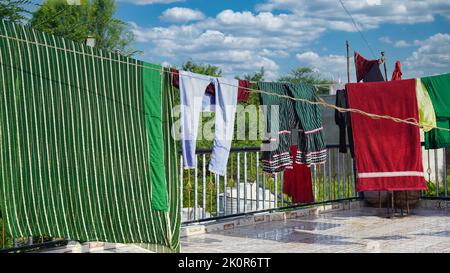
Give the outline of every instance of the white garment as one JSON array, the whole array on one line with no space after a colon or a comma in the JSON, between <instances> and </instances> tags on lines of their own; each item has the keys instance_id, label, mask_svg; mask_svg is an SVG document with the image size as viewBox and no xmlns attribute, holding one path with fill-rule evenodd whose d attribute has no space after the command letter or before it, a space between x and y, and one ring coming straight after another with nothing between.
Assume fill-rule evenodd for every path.
<instances>
[{"instance_id":1,"label":"white garment","mask_svg":"<svg viewBox=\"0 0 450 273\"><path fill-rule=\"evenodd\" d=\"M338 89L339 90L345 89L345 84L331 84L329 87L329 95L336 95Z\"/></svg>"},{"instance_id":2,"label":"white garment","mask_svg":"<svg viewBox=\"0 0 450 273\"><path fill-rule=\"evenodd\" d=\"M233 79L217 78L197 74L185 71L180 71L180 97L181 105L180 114L181 138L184 168L195 168L197 165L195 153L200 114L203 110L212 109L215 113L215 132L214 136L213 149L209 166L210 171L220 175L225 175L228 158L234 131L234 124L238 92L238 81ZM205 90L210 83L215 85L214 107L211 105L206 97Z\"/></svg>"}]
</instances>

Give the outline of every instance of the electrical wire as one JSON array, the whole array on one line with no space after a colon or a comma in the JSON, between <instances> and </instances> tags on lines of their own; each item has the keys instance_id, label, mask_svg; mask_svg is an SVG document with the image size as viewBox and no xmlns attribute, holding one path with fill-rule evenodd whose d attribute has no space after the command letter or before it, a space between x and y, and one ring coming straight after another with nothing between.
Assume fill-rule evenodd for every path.
<instances>
[{"instance_id":1,"label":"electrical wire","mask_svg":"<svg viewBox=\"0 0 450 273\"><path fill-rule=\"evenodd\" d=\"M373 119L385 119L400 123L404 123L422 128L422 127L417 120L413 118L403 119L386 115L380 115L366 112L362 110L353 108L343 108L326 102L321 98L316 96L316 101L312 101L305 99L293 97L265 91L258 89L243 87L236 85L225 83L221 83L224 85L239 88L251 93L256 93L269 95L292 100L295 101L299 101L314 105L317 105L333 109L343 113L350 112L357 113ZM160 72L160 75L164 73L163 69L140 64L127 62L120 60L95 55L68 49L26 40L20 38L12 37L0 34L0 36L9 39L38 45L63 51L82 55L107 61L112 61L132 66L135 66ZM435 126L427 128L442 130L450 132L450 129ZM206 81L210 81L204 78L188 75L188 77ZM178 74L180 73L173 72L168 69L165 71L171 74ZM121 57L129 59L129 58L118 55ZM216 78L215 76L210 78ZM110 55L114 53L110 53Z\"/></svg>"},{"instance_id":2,"label":"electrical wire","mask_svg":"<svg viewBox=\"0 0 450 273\"><path fill-rule=\"evenodd\" d=\"M374 58L376 58L376 56L373 50L365 36L359 28L354 18L344 4L342 0L338 0L340 3L342 7L347 14L350 18L355 28L362 38L364 42L365 42Z\"/></svg>"}]
</instances>

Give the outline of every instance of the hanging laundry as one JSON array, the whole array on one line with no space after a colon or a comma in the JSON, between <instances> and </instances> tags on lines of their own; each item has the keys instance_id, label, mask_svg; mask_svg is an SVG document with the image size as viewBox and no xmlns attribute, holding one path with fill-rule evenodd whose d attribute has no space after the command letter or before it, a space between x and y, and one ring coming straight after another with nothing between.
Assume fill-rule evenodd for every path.
<instances>
[{"instance_id":1,"label":"hanging laundry","mask_svg":"<svg viewBox=\"0 0 450 273\"><path fill-rule=\"evenodd\" d=\"M422 82L420 78L416 78L416 94L418 103L419 117L419 124L421 125L424 132L429 132L433 128L437 126L436 116L432 102L427 90L425 86Z\"/></svg>"},{"instance_id":2,"label":"hanging laundry","mask_svg":"<svg viewBox=\"0 0 450 273\"><path fill-rule=\"evenodd\" d=\"M347 153L347 146L349 147L352 158L354 158L354 146L352 130L351 123L351 118L350 113L342 113L336 110L335 111L335 122L339 128L339 153ZM359 82L362 78L364 82L375 82L384 81L384 79L379 68L379 60L367 60L360 55L355 51L355 60L358 82ZM348 108L348 102L347 91L343 88L337 91L336 98L336 106L343 108ZM348 134L348 144L346 139Z\"/></svg>"},{"instance_id":3,"label":"hanging laundry","mask_svg":"<svg viewBox=\"0 0 450 273\"><path fill-rule=\"evenodd\" d=\"M238 83L239 88L238 91L238 102L247 103L248 101L249 96L250 92L248 89L250 88L250 81L246 80L239 80ZM172 83L174 87L179 88L179 72L176 68L171 68L171 72L173 73L173 79ZM207 87L205 92L210 94L212 96L216 95L215 94L215 87L213 83L210 83Z\"/></svg>"},{"instance_id":4,"label":"hanging laundry","mask_svg":"<svg viewBox=\"0 0 450 273\"><path fill-rule=\"evenodd\" d=\"M251 86L250 81L246 80L239 80L238 101L239 102L244 102L244 103L248 102L249 97L250 93L250 90L249 90Z\"/></svg>"},{"instance_id":5,"label":"hanging laundry","mask_svg":"<svg viewBox=\"0 0 450 273\"><path fill-rule=\"evenodd\" d=\"M293 203L310 203L314 202L314 199L312 186L311 171L310 167L304 164L299 164L295 162L295 158L297 153L298 147L297 145L292 145L290 148L290 152L293 162L293 168L285 168L283 180L284 178L283 190L285 194L292 197Z\"/></svg>"},{"instance_id":6,"label":"hanging laundry","mask_svg":"<svg viewBox=\"0 0 450 273\"><path fill-rule=\"evenodd\" d=\"M321 111L320 106L301 101L296 101L294 104L298 119L299 135L298 148L296 160L297 163L309 165L319 165L325 163L327 155L326 146L323 137L322 113ZM317 101L316 89L313 85L305 84L294 84L289 86L291 93L294 98L305 99L312 101Z\"/></svg>"},{"instance_id":7,"label":"hanging laundry","mask_svg":"<svg viewBox=\"0 0 450 273\"><path fill-rule=\"evenodd\" d=\"M2 106L0 110L0 147L2 151L0 161L0 204L6 224L6 232L15 238L33 236L49 236L81 241L99 241L119 243L145 243L157 245L159 250L179 251L180 213L178 168L176 143L169 133L174 122L171 114L173 95L168 75L161 66L146 63L40 32L24 26L3 21L0 25L0 33L9 37L0 37L0 50L2 89ZM15 40L9 38L25 38L27 42Z\"/></svg>"},{"instance_id":8,"label":"hanging laundry","mask_svg":"<svg viewBox=\"0 0 450 273\"><path fill-rule=\"evenodd\" d=\"M354 54L354 58L357 78L357 82L363 81L366 82L373 82L384 81L384 78L380 70L379 65L379 60L368 60L363 57L357 52L355 50Z\"/></svg>"},{"instance_id":9,"label":"hanging laundry","mask_svg":"<svg viewBox=\"0 0 450 273\"><path fill-rule=\"evenodd\" d=\"M326 161L326 150L323 138L321 109L316 105L261 93L261 102L266 107L266 135L263 148L262 158L263 172L272 173L283 171L288 166L292 166L292 159L289 154L289 150L292 143L292 134L298 134L298 149L296 157L296 163L309 165L314 164L321 164ZM313 101L316 101L315 87L308 84L291 84L272 82L260 82L259 87L261 90L286 96Z\"/></svg>"},{"instance_id":10,"label":"hanging laundry","mask_svg":"<svg viewBox=\"0 0 450 273\"><path fill-rule=\"evenodd\" d=\"M144 69L143 73L144 111L148 114L145 115L146 121L147 137L150 148L149 155L151 164L150 167L150 175L152 183L152 202L153 208L160 210L167 210L168 201L165 173L160 171L164 169L164 161L163 142L160 140L163 139L163 129L161 125L163 112L162 111L162 94L161 77L157 71L162 68L159 66L154 66L148 63L144 63L144 66L152 67L156 70Z\"/></svg>"},{"instance_id":11,"label":"hanging laundry","mask_svg":"<svg viewBox=\"0 0 450 273\"><path fill-rule=\"evenodd\" d=\"M401 80L402 78L401 64L400 61L396 61L395 66L394 72L393 72L392 76L391 81L397 80Z\"/></svg>"},{"instance_id":12,"label":"hanging laundry","mask_svg":"<svg viewBox=\"0 0 450 273\"><path fill-rule=\"evenodd\" d=\"M422 161L420 142L420 133L418 127L385 119L375 119L356 113L351 112L351 117L354 142L357 177L357 191L404 190L426 190ZM416 85L415 80L404 80L398 81L371 83L346 84L349 106L366 112L381 115L387 115L403 119L413 118L418 120L418 109L415 89Z\"/></svg>"},{"instance_id":13,"label":"hanging laundry","mask_svg":"<svg viewBox=\"0 0 450 273\"><path fill-rule=\"evenodd\" d=\"M345 84L344 84L338 83L340 84L330 84L329 87L329 95L336 95L338 90L343 89L345 88Z\"/></svg>"},{"instance_id":14,"label":"hanging laundry","mask_svg":"<svg viewBox=\"0 0 450 273\"><path fill-rule=\"evenodd\" d=\"M205 102L204 97L210 94L205 94L206 87L213 82L216 91L214 103L215 121L215 133L213 146L213 150L209 167L210 171L223 176L225 173L232 141L234 129L234 122L237 102L238 90L238 81L233 79L217 78L193 73L185 71L180 71L180 84L179 88L180 92L181 111L180 119L182 151L183 151L183 160L185 168L194 168L197 166L195 150L199 124L200 114L205 107Z\"/></svg>"},{"instance_id":15,"label":"hanging laundry","mask_svg":"<svg viewBox=\"0 0 450 273\"><path fill-rule=\"evenodd\" d=\"M352 158L354 158L354 144L352 130L350 114L349 112L340 112L337 110L335 110L335 122L337 126L338 124L339 130L339 153L347 153L347 147L349 147ZM337 91L336 98L336 106L342 108L349 108L348 105L347 91L344 89ZM347 140L347 135L348 137L348 143Z\"/></svg>"},{"instance_id":16,"label":"hanging laundry","mask_svg":"<svg viewBox=\"0 0 450 273\"><path fill-rule=\"evenodd\" d=\"M427 90L433 106L436 118L436 126L443 128L450 129L450 74L443 74L434 76L421 78L421 80ZM426 133L425 134L425 145L426 149L438 149L450 146L450 132L445 130L433 129Z\"/></svg>"}]
</instances>

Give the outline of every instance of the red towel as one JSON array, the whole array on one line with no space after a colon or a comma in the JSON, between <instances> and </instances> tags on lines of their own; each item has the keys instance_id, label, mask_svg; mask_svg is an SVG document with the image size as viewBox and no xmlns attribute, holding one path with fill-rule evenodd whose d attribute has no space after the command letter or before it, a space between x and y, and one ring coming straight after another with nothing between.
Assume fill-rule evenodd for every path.
<instances>
[{"instance_id":1,"label":"red towel","mask_svg":"<svg viewBox=\"0 0 450 273\"><path fill-rule=\"evenodd\" d=\"M355 113L351 113L357 175L357 191L408 190L425 190L426 186L424 177L420 141L419 127L384 119L374 119ZM387 115L403 119L413 118L418 121L418 110L414 79L384 82L347 84L349 108L356 108L372 114Z\"/></svg>"},{"instance_id":2,"label":"red towel","mask_svg":"<svg viewBox=\"0 0 450 273\"><path fill-rule=\"evenodd\" d=\"M394 71L392 75L391 81L397 80L401 80L402 78L401 65L400 61L396 61L395 66L395 67Z\"/></svg>"},{"instance_id":3,"label":"red towel","mask_svg":"<svg viewBox=\"0 0 450 273\"><path fill-rule=\"evenodd\" d=\"M295 203L310 203L314 202L314 198L312 188L311 172L310 167L304 164L299 164L295 163L295 156L297 153L298 146L293 144L290 148L291 155L293 155L293 169L286 169L284 172L284 180L283 189L284 193L292 197L292 201Z\"/></svg>"}]
</instances>

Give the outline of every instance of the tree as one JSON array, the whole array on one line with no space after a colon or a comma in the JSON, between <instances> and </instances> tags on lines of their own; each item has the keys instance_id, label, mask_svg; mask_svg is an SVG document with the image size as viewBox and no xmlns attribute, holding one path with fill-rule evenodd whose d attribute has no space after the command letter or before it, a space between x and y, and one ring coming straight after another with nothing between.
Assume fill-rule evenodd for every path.
<instances>
[{"instance_id":1,"label":"tree","mask_svg":"<svg viewBox=\"0 0 450 273\"><path fill-rule=\"evenodd\" d=\"M213 65L207 64L200 64L196 63L191 60L189 60L182 65L182 69L186 71L189 71L194 73L206 75L211 76L218 77L222 76L222 70L218 67Z\"/></svg>"},{"instance_id":2,"label":"tree","mask_svg":"<svg viewBox=\"0 0 450 273\"><path fill-rule=\"evenodd\" d=\"M282 82L295 83L293 84L300 83L304 83L317 85L334 83L333 81L326 79L319 73L315 72L312 68L308 67L300 67L293 70L288 74L279 78L278 81ZM318 93L323 94L328 92L328 88L324 87L318 87Z\"/></svg>"},{"instance_id":3,"label":"tree","mask_svg":"<svg viewBox=\"0 0 450 273\"><path fill-rule=\"evenodd\" d=\"M252 74L244 74L244 76L242 78L238 76L234 77L239 80L242 79L254 82L264 81L265 71L264 67L261 67L260 71Z\"/></svg>"},{"instance_id":4,"label":"tree","mask_svg":"<svg viewBox=\"0 0 450 273\"><path fill-rule=\"evenodd\" d=\"M115 0L81 0L79 5L72 5L68 4L67 0L46 0L33 15L30 24L35 28L45 32L60 36L79 42L85 42L88 37L94 37L96 40L96 47L107 50L113 51L118 50L124 55L132 55L138 52L131 49L130 46L134 40L134 35L128 28L127 24L114 17L116 9Z\"/></svg>"},{"instance_id":5,"label":"tree","mask_svg":"<svg viewBox=\"0 0 450 273\"><path fill-rule=\"evenodd\" d=\"M18 22L23 21L27 19L26 15L31 13L25 8L26 5L30 5L33 3L29 0L0 0L0 20L7 20L15 22Z\"/></svg>"},{"instance_id":6,"label":"tree","mask_svg":"<svg viewBox=\"0 0 450 273\"><path fill-rule=\"evenodd\" d=\"M86 0L82 0L80 5L69 5L66 0L46 0L33 14L30 22L31 26L41 31L64 37L77 42L85 42L89 34L89 24L88 20L89 16L89 2Z\"/></svg>"},{"instance_id":7,"label":"tree","mask_svg":"<svg viewBox=\"0 0 450 273\"><path fill-rule=\"evenodd\" d=\"M132 32L127 29L128 25L122 21L113 17L116 10L115 0L94 0L91 5L90 18L89 30L96 40L96 43L98 47L112 50L117 49L126 55L132 55L138 52L131 49L129 46L134 40L134 36Z\"/></svg>"}]
</instances>

